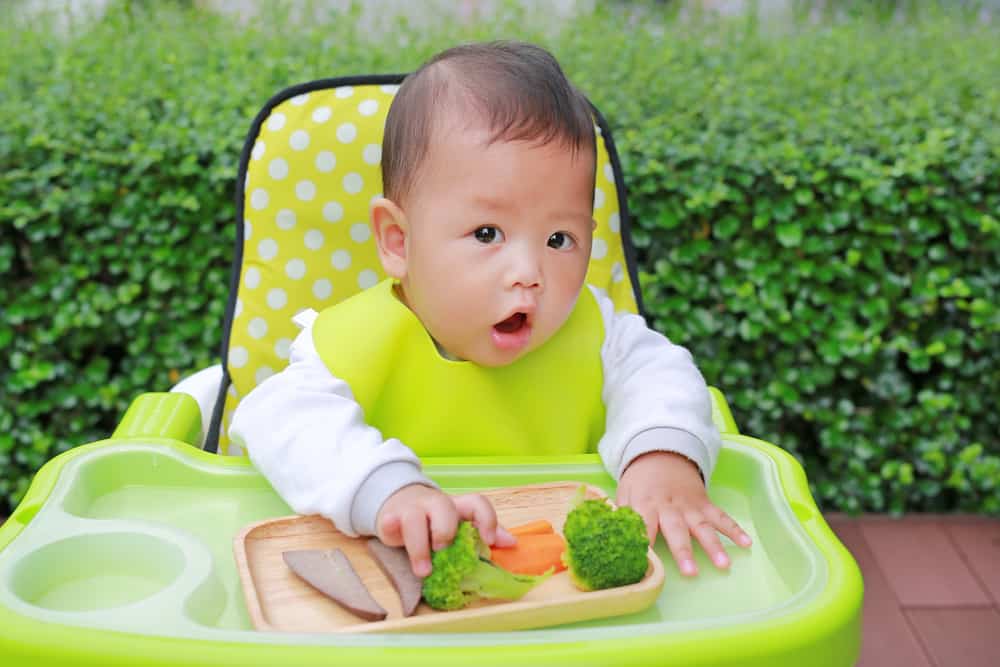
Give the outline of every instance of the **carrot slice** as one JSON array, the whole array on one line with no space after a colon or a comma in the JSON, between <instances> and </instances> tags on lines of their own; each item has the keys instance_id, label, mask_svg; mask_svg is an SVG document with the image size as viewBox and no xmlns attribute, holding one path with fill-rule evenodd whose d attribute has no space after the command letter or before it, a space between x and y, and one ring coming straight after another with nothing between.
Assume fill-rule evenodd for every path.
<instances>
[{"instance_id":1,"label":"carrot slice","mask_svg":"<svg viewBox=\"0 0 1000 667\"><path fill-rule=\"evenodd\" d=\"M509 529L510 533L515 536L539 534L547 534L554 533L554 529L550 522L544 519L538 519Z\"/></svg>"},{"instance_id":2,"label":"carrot slice","mask_svg":"<svg viewBox=\"0 0 1000 667\"><path fill-rule=\"evenodd\" d=\"M566 568L561 559L565 548L565 542L561 536L553 532L546 533L518 535L518 542L515 546L500 548L494 546L491 550L491 559L493 563L511 572L519 574L538 575L543 574L553 568L557 572Z\"/></svg>"}]
</instances>

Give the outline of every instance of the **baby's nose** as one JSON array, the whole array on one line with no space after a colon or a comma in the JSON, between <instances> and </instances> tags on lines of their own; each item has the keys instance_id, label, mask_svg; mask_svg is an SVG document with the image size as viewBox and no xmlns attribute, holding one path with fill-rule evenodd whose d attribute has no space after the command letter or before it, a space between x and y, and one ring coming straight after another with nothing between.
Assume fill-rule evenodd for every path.
<instances>
[{"instance_id":1,"label":"baby's nose","mask_svg":"<svg viewBox=\"0 0 1000 667\"><path fill-rule=\"evenodd\" d=\"M526 256L517 259L512 265L510 269L508 282L512 287L533 288L540 287L542 283L542 275L541 264L538 258L530 256Z\"/></svg>"}]
</instances>

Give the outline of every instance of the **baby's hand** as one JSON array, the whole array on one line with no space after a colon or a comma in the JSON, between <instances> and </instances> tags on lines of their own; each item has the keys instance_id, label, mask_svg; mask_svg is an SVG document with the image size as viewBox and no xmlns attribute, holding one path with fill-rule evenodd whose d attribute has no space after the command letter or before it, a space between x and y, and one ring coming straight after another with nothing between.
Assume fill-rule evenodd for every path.
<instances>
[{"instance_id":1,"label":"baby's hand","mask_svg":"<svg viewBox=\"0 0 1000 667\"><path fill-rule=\"evenodd\" d=\"M511 546L517 541L505 530L499 526L494 508L486 498L479 494L451 496L431 487L420 484L411 484L400 489L385 501L376 519L376 535L386 546L404 546L409 556L412 570L418 577L425 577L431 573L430 549L437 551L449 545L453 541L459 520L469 520L477 527L484 541L489 545Z\"/></svg>"},{"instance_id":2,"label":"baby's hand","mask_svg":"<svg viewBox=\"0 0 1000 667\"><path fill-rule=\"evenodd\" d=\"M644 518L651 545L655 539L657 532L661 531L681 572L689 577L697 574L690 538L693 533L718 569L729 568L730 560L716 533L720 531L742 547L750 547L751 539L735 521L709 500L697 466L692 462L679 454L667 452L650 452L634 459L622 475L618 486L617 501L618 505L629 505Z\"/></svg>"}]
</instances>

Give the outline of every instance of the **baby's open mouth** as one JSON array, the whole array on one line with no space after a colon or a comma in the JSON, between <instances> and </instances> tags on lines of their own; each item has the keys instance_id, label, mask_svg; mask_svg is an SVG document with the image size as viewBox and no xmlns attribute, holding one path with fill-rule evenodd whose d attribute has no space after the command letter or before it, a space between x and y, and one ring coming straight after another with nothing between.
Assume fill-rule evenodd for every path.
<instances>
[{"instance_id":1,"label":"baby's open mouth","mask_svg":"<svg viewBox=\"0 0 1000 667\"><path fill-rule=\"evenodd\" d=\"M532 324L527 313L523 312L517 312L493 326L492 337L494 343L499 349L514 352L524 349L528 344L531 336Z\"/></svg>"},{"instance_id":2,"label":"baby's open mouth","mask_svg":"<svg viewBox=\"0 0 1000 667\"><path fill-rule=\"evenodd\" d=\"M515 333L521 329L527 322L527 317L525 313L519 312L500 322L495 325L496 330L501 333L508 334Z\"/></svg>"}]
</instances>

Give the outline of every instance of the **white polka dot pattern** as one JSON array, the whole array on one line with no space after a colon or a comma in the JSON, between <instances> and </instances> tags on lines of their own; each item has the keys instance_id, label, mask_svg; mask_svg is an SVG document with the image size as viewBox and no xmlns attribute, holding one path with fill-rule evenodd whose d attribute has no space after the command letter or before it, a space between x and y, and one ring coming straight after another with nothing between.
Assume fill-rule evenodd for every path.
<instances>
[{"instance_id":1,"label":"white polka dot pattern","mask_svg":"<svg viewBox=\"0 0 1000 667\"><path fill-rule=\"evenodd\" d=\"M351 172L344 176L342 185L344 191L350 194L356 194L360 192L364 185L363 179L361 175L355 172Z\"/></svg>"},{"instance_id":2,"label":"white polka dot pattern","mask_svg":"<svg viewBox=\"0 0 1000 667\"><path fill-rule=\"evenodd\" d=\"M321 151L316 155L315 164L317 170L323 173L328 173L334 169L336 165L336 158L335 154L329 151Z\"/></svg>"},{"instance_id":3,"label":"white polka dot pattern","mask_svg":"<svg viewBox=\"0 0 1000 667\"><path fill-rule=\"evenodd\" d=\"M320 300L326 300L332 295L332 284L329 279L324 278L318 280L313 284L312 291L315 297Z\"/></svg>"},{"instance_id":4,"label":"white polka dot pattern","mask_svg":"<svg viewBox=\"0 0 1000 667\"><path fill-rule=\"evenodd\" d=\"M601 238L593 239L591 258L593 260L600 260L607 256L608 248L607 242Z\"/></svg>"},{"instance_id":5,"label":"white polka dot pattern","mask_svg":"<svg viewBox=\"0 0 1000 667\"><path fill-rule=\"evenodd\" d=\"M290 318L305 308L322 309L377 283L383 276L368 221L368 203L381 194L381 142L383 125L397 85L366 85L313 91L284 101L271 111L254 143L245 178L243 261L228 354L228 367L233 383L227 394L223 424L227 428L231 414L241 397L287 364L291 342L299 332ZM620 310L636 310L625 266L615 179L600 133L594 215L597 222L587 281L605 290ZM220 434L220 453L241 454L237 446L230 444L224 428Z\"/></svg>"},{"instance_id":6,"label":"white polka dot pattern","mask_svg":"<svg viewBox=\"0 0 1000 667\"><path fill-rule=\"evenodd\" d=\"M341 249L334 252L331 257L331 263L334 268L342 271L347 269L351 263L351 254L346 250Z\"/></svg>"},{"instance_id":7,"label":"white polka dot pattern","mask_svg":"<svg viewBox=\"0 0 1000 667\"><path fill-rule=\"evenodd\" d=\"M278 227L283 230L290 230L295 226L296 220L295 212L289 209L281 209L276 216L276 223Z\"/></svg>"},{"instance_id":8,"label":"white polka dot pattern","mask_svg":"<svg viewBox=\"0 0 1000 667\"><path fill-rule=\"evenodd\" d=\"M267 305L273 310L281 310L287 303L287 294L282 288L273 288L267 292Z\"/></svg>"},{"instance_id":9,"label":"white polka dot pattern","mask_svg":"<svg viewBox=\"0 0 1000 667\"><path fill-rule=\"evenodd\" d=\"M266 124L266 129L272 132L278 132L284 127L286 120L284 113L272 113Z\"/></svg>"},{"instance_id":10,"label":"white polka dot pattern","mask_svg":"<svg viewBox=\"0 0 1000 667\"><path fill-rule=\"evenodd\" d=\"M275 240L269 238L261 241L258 245L258 252L261 259L265 261L270 261L276 256L279 250L279 246Z\"/></svg>"},{"instance_id":11,"label":"white polka dot pattern","mask_svg":"<svg viewBox=\"0 0 1000 667\"><path fill-rule=\"evenodd\" d=\"M244 279L244 283L248 289L255 289L259 286L260 280L260 270L256 267L251 267L245 272Z\"/></svg>"},{"instance_id":12,"label":"white polka dot pattern","mask_svg":"<svg viewBox=\"0 0 1000 667\"><path fill-rule=\"evenodd\" d=\"M306 274L307 268L305 262L301 259L292 259L286 264L285 269L286 275L293 280L301 280Z\"/></svg>"},{"instance_id":13,"label":"white polka dot pattern","mask_svg":"<svg viewBox=\"0 0 1000 667\"><path fill-rule=\"evenodd\" d=\"M314 182L310 180L302 180L297 183L295 187L295 194L298 199L304 202L312 201L315 197L317 188Z\"/></svg>"},{"instance_id":14,"label":"white polka dot pattern","mask_svg":"<svg viewBox=\"0 0 1000 667\"><path fill-rule=\"evenodd\" d=\"M293 132L290 138L289 144L292 149L298 151L302 151L309 147L310 137L306 131L302 130L298 130Z\"/></svg>"},{"instance_id":15,"label":"white polka dot pattern","mask_svg":"<svg viewBox=\"0 0 1000 667\"><path fill-rule=\"evenodd\" d=\"M324 205L322 212L323 219L331 223L339 221L343 217L344 207L339 202L333 201Z\"/></svg>"},{"instance_id":16,"label":"white polka dot pattern","mask_svg":"<svg viewBox=\"0 0 1000 667\"><path fill-rule=\"evenodd\" d=\"M319 124L325 123L328 119L329 120L332 114L330 107L323 106L318 108L313 112L312 117L313 121Z\"/></svg>"},{"instance_id":17,"label":"white polka dot pattern","mask_svg":"<svg viewBox=\"0 0 1000 667\"><path fill-rule=\"evenodd\" d=\"M350 229L350 235L353 240L358 243L362 243L368 240L371 235L371 229L368 223L360 222L352 225Z\"/></svg>"},{"instance_id":18,"label":"white polka dot pattern","mask_svg":"<svg viewBox=\"0 0 1000 667\"><path fill-rule=\"evenodd\" d=\"M336 135L338 140L343 143L351 143L357 135L357 129L355 125L351 123L344 123L337 128Z\"/></svg>"},{"instance_id":19,"label":"white polka dot pattern","mask_svg":"<svg viewBox=\"0 0 1000 667\"><path fill-rule=\"evenodd\" d=\"M319 250L324 244L324 234L318 230L313 229L308 231L305 236L304 241L306 247L311 250Z\"/></svg>"},{"instance_id":20,"label":"white polka dot pattern","mask_svg":"<svg viewBox=\"0 0 1000 667\"><path fill-rule=\"evenodd\" d=\"M366 163L372 165L376 165L380 164L381 158L381 145L377 144L368 144L363 151L363 158Z\"/></svg>"}]
</instances>

